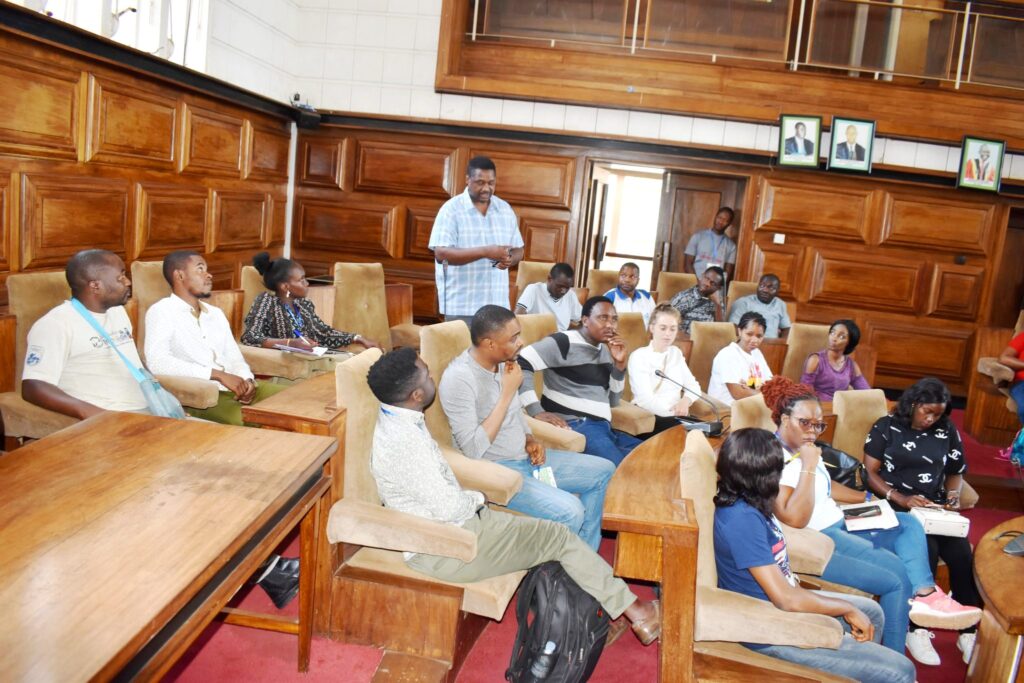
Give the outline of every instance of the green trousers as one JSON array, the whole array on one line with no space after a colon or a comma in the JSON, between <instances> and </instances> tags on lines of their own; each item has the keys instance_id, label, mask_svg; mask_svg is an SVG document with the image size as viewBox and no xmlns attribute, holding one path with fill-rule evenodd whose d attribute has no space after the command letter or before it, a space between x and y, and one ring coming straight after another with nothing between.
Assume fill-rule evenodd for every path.
<instances>
[{"instance_id":1,"label":"green trousers","mask_svg":"<svg viewBox=\"0 0 1024 683\"><path fill-rule=\"evenodd\" d=\"M186 411L189 415L201 419L224 424L240 426L255 426L242 422L242 405L235 397L234 393L229 391L220 391L217 404L207 409L196 409L186 407ZM257 403L287 388L287 386L265 382L259 382L252 403Z\"/></svg>"},{"instance_id":2,"label":"green trousers","mask_svg":"<svg viewBox=\"0 0 1024 683\"><path fill-rule=\"evenodd\" d=\"M618 618L637 598L622 580L614 577L610 566L582 540L563 525L552 521L494 511L484 507L462 527L478 535L478 553L471 562L440 556L417 554L407 560L407 566L441 580L464 583L473 582L520 570L526 570L548 561L558 561L578 585L600 603L612 619Z\"/></svg>"}]
</instances>

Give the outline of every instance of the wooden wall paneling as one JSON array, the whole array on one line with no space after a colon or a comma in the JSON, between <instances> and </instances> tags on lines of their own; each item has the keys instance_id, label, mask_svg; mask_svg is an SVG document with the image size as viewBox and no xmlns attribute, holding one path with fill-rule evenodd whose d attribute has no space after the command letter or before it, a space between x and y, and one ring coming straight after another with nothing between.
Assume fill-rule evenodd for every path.
<instances>
[{"instance_id":1,"label":"wooden wall paneling","mask_svg":"<svg viewBox=\"0 0 1024 683\"><path fill-rule=\"evenodd\" d=\"M108 77L88 73L88 105L85 141L85 161L133 165L143 165L166 170L173 170L179 106L176 98L143 86L138 82L121 82Z\"/></svg>"},{"instance_id":2,"label":"wooden wall paneling","mask_svg":"<svg viewBox=\"0 0 1024 683\"><path fill-rule=\"evenodd\" d=\"M179 170L184 173L191 173L239 177L245 164L248 150L247 141L247 124L241 117L208 108L186 101L183 105Z\"/></svg>"},{"instance_id":3,"label":"wooden wall paneling","mask_svg":"<svg viewBox=\"0 0 1024 683\"><path fill-rule=\"evenodd\" d=\"M958 252L975 255L987 254L991 238L994 207L992 203L985 204L954 199L947 199L901 193L889 195L881 233L881 243L890 245Z\"/></svg>"},{"instance_id":4,"label":"wooden wall paneling","mask_svg":"<svg viewBox=\"0 0 1024 683\"><path fill-rule=\"evenodd\" d=\"M844 185L829 185L827 180L822 179L820 185L801 182L766 178L763 182L758 210L758 220L754 225L755 231L791 233L825 237L831 240L842 240L871 243L871 220L873 212L874 194L872 189L864 187L848 187Z\"/></svg>"},{"instance_id":5,"label":"wooden wall paneling","mask_svg":"<svg viewBox=\"0 0 1024 683\"><path fill-rule=\"evenodd\" d=\"M525 245L524 250L524 260L550 262L560 262L566 260L569 226L569 218L566 212L528 208L519 211L520 229Z\"/></svg>"},{"instance_id":6,"label":"wooden wall paneling","mask_svg":"<svg viewBox=\"0 0 1024 683\"><path fill-rule=\"evenodd\" d=\"M287 196L279 196L277 197L271 197L273 209L271 213L271 223L268 233L267 247L284 246L286 236Z\"/></svg>"},{"instance_id":7,"label":"wooden wall paneling","mask_svg":"<svg viewBox=\"0 0 1024 683\"><path fill-rule=\"evenodd\" d=\"M0 154L14 154L77 160L79 152L79 121L83 89L81 83L84 77L80 69L67 68L58 64L40 62L6 48L0 48L0 87L5 103L0 109Z\"/></svg>"},{"instance_id":8,"label":"wooden wall paneling","mask_svg":"<svg viewBox=\"0 0 1024 683\"><path fill-rule=\"evenodd\" d=\"M866 259L864 254L854 250L817 249L805 268L802 280L807 284L806 301L818 304L832 304L837 306L900 312L908 314L916 314L925 265L912 258L875 254Z\"/></svg>"},{"instance_id":9,"label":"wooden wall paneling","mask_svg":"<svg viewBox=\"0 0 1024 683\"><path fill-rule=\"evenodd\" d=\"M269 242L269 228L273 210L273 201L269 193L243 190L222 190L216 189L212 191L211 216L209 223L208 252L238 249L260 250Z\"/></svg>"},{"instance_id":10,"label":"wooden wall paneling","mask_svg":"<svg viewBox=\"0 0 1024 683\"><path fill-rule=\"evenodd\" d=\"M0 172L0 271L10 270L12 266L10 256L12 252L11 247L11 229L13 208L12 204L11 179L10 174Z\"/></svg>"},{"instance_id":11,"label":"wooden wall paneling","mask_svg":"<svg viewBox=\"0 0 1024 683\"><path fill-rule=\"evenodd\" d=\"M979 306L986 273L984 268L973 266L962 266L946 264L935 264L925 313L930 316L970 320L975 320L980 310Z\"/></svg>"},{"instance_id":12,"label":"wooden wall paneling","mask_svg":"<svg viewBox=\"0 0 1024 683\"><path fill-rule=\"evenodd\" d=\"M355 143L357 148L354 177L354 190L361 192L398 193L404 195L420 195L446 199L454 194L456 148L373 140L362 140Z\"/></svg>"},{"instance_id":13,"label":"wooden wall paneling","mask_svg":"<svg viewBox=\"0 0 1024 683\"><path fill-rule=\"evenodd\" d=\"M517 151L495 151L493 147L471 148L468 152L469 159L482 154L489 157L495 162L497 182L495 194L515 207L522 204L569 209L576 172L576 156L557 156L529 150Z\"/></svg>"},{"instance_id":14,"label":"wooden wall paneling","mask_svg":"<svg viewBox=\"0 0 1024 683\"><path fill-rule=\"evenodd\" d=\"M932 324L924 325L912 318L902 320L879 316L870 316L864 325L862 341L877 351L878 355L876 374L876 382L883 386L906 386L925 376L934 376L947 382L955 393L963 393L966 387L965 378L970 376L967 366L971 358L973 330L969 325L946 325Z\"/></svg>"},{"instance_id":15,"label":"wooden wall paneling","mask_svg":"<svg viewBox=\"0 0 1024 683\"><path fill-rule=\"evenodd\" d=\"M126 251L127 223L129 214L129 186L125 180L54 174L21 174L20 263L23 270L50 267L63 267L70 256L86 247L107 249L125 257Z\"/></svg>"},{"instance_id":16,"label":"wooden wall paneling","mask_svg":"<svg viewBox=\"0 0 1024 683\"><path fill-rule=\"evenodd\" d=\"M298 182L304 185L332 187L341 187L342 177L342 141L336 138L324 138L305 135L300 139L299 170Z\"/></svg>"},{"instance_id":17,"label":"wooden wall paneling","mask_svg":"<svg viewBox=\"0 0 1024 683\"><path fill-rule=\"evenodd\" d=\"M297 238L292 241L302 247L317 250L334 250L381 258L399 258L406 211L401 204L385 205L366 203L330 202L300 199L297 208L298 213Z\"/></svg>"},{"instance_id":18,"label":"wooden wall paneling","mask_svg":"<svg viewBox=\"0 0 1024 683\"><path fill-rule=\"evenodd\" d=\"M290 130L284 126L270 126L259 123L250 123L248 140L249 144L249 152L246 156L246 163L243 175L244 179L286 183L288 179L288 163L290 140Z\"/></svg>"},{"instance_id":19,"label":"wooden wall paneling","mask_svg":"<svg viewBox=\"0 0 1024 683\"><path fill-rule=\"evenodd\" d=\"M136 185L135 226L133 259L154 258L174 250L185 249L204 251L208 211L209 192L204 187L175 184L142 182Z\"/></svg>"},{"instance_id":20,"label":"wooden wall paneling","mask_svg":"<svg viewBox=\"0 0 1024 683\"><path fill-rule=\"evenodd\" d=\"M751 247L751 266L748 281L758 281L762 275L771 273L777 275L780 279L779 297L789 300L795 300L797 289L800 283L802 257L805 251L804 247L797 244L773 244L770 238L766 240L753 241Z\"/></svg>"},{"instance_id":21,"label":"wooden wall paneling","mask_svg":"<svg viewBox=\"0 0 1024 683\"><path fill-rule=\"evenodd\" d=\"M428 247L430 236L437 213L442 203L434 205L419 204L410 202L406 207L406 234L405 251L406 257L417 257L433 262L433 252Z\"/></svg>"},{"instance_id":22,"label":"wooden wall paneling","mask_svg":"<svg viewBox=\"0 0 1024 683\"><path fill-rule=\"evenodd\" d=\"M240 268L234 257L222 258L215 255L209 255L207 259L208 272L213 276L213 281L214 289L219 290L223 290L236 289L240 287ZM244 317L249 311L242 311L241 314ZM245 265L250 264L243 259Z\"/></svg>"}]
</instances>

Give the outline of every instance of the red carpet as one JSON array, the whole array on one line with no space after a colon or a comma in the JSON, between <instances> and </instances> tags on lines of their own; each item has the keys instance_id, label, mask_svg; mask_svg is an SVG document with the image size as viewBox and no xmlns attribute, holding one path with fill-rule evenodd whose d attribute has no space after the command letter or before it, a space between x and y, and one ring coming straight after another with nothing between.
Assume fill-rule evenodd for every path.
<instances>
[{"instance_id":1,"label":"red carpet","mask_svg":"<svg viewBox=\"0 0 1024 683\"><path fill-rule=\"evenodd\" d=\"M285 681L342 681L354 683L369 683L382 654L373 648L346 645L314 637L310 673L300 676L295 669L297 641L295 637L216 623L209 627L168 675L167 680L185 683L233 680L273 683ZM469 656L458 679L459 683L492 683L503 679L516 629L513 599L502 621L489 625ZM658 644L645 648L628 632L604 654L591 679L594 683L616 683L657 680ZM918 666L919 683L948 683L964 681L966 670L956 646L956 633L937 631L934 645L942 660L940 667ZM998 449L980 444L962 431L962 411L953 411L953 419L961 428L970 471L993 476L1009 477L1016 476L1009 464L996 458ZM971 540L974 544L989 528L1021 514L982 508L966 512L971 519ZM261 611L273 611L272 604L260 589L251 590L239 601L243 607ZM601 547L601 555L611 560L614 542L606 538ZM647 586L633 586L636 593L645 599L653 596ZM293 542L286 554L297 555L297 544ZM296 605L294 601L284 612L296 614Z\"/></svg>"}]
</instances>

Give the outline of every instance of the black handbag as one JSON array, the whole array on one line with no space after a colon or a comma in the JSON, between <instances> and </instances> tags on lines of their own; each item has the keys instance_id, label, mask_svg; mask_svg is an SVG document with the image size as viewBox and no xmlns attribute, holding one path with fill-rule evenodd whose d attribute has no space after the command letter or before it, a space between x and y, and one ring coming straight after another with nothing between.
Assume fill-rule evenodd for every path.
<instances>
[{"instance_id":1,"label":"black handbag","mask_svg":"<svg viewBox=\"0 0 1024 683\"><path fill-rule=\"evenodd\" d=\"M865 465L844 451L839 450L824 442L816 441L815 445L821 449L821 458L832 480L850 488L860 491L867 491L867 475Z\"/></svg>"}]
</instances>

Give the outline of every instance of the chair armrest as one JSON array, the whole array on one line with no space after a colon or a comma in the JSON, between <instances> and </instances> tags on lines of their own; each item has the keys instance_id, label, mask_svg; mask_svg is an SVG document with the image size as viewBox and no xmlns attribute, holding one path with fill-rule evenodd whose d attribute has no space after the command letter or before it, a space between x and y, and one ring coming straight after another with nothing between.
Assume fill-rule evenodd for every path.
<instances>
[{"instance_id":1,"label":"chair armrest","mask_svg":"<svg viewBox=\"0 0 1024 683\"><path fill-rule=\"evenodd\" d=\"M569 429L561 428L530 416L524 415L528 426L535 438L546 447L558 450L582 453L586 444L586 438L581 434Z\"/></svg>"},{"instance_id":2,"label":"chair armrest","mask_svg":"<svg viewBox=\"0 0 1024 683\"><path fill-rule=\"evenodd\" d=\"M332 543L346 543L390 550L451 557L466 562L473 560L477 553L477 538L475 534L459 526L434 521L356 499L342 499L331 507L327 527L327 538Z\"/></svg>"},{"instance_id":3,"label":"chair armrest","mask_svg":"<svg viewBox=\"0 0 1024 683\"><path fill-rule=\"evenodd\" d=\"M709 586L698 586L696 595L694 640L709 641L744 642L763 644L786 645L806 648L821 647L833 649L838 648L843 636L843 630L838 620L828 616L816 614L787 612L774 607L770 602Z\"/></svg>"},{"instance_id":4,"label":"chair armrest","mask_svg":"<svg viewBox=\"0 0 1024 683\"><path fill-rule=\"evenodd\" d=\"M960 503L960 509L965 510L974 508L977 504L980 497L976 490L965 480L963 480L961 488Z\"/></svg>"},{"instance_id":5,"label":"chair armrest","mask_svg":"<svg viewBox=\"0 0 1024 683\"><path fill-rule=\"evenodd\" d=\"M385 298L388 327L404 324L409 324L413 322L413 288L411 284L403 283L385 284Z\"/></svg>"},{"instance_id":6,"label":"chair armrest","mask_svg":"<svg viewBox=\"0 0 1024 683\"><path fill-rule=\"evenodd\" d=\"M210 408L217 404L219 396L219 388L217 383L211 380L180 376L154 375L162 387L175 396L183 406L200 410Z\"/></svg>"},{"instance_id":7,"label":"chair armrest","mask_svg":"<svg viewBox=\"0 0 1024 683\"><path fill-rule=\"evenodd\" d=\"M977 370L978 372L991 378L997 386L1012 383L1014 376L1014 371L1010 368L998 362L998 358L988 357L983 357L978 359Z\"/></svg>"},{"instance_id":8,"label":"chair armrest","mask_svg":"<svg viewBox=\"0 0 1024 683\"><path fill-rule=\"evenodd\" d=\"M520 474L511 469L486 460L468 458L460 452L450 447L441 447L441 451L459 482L465 488L482 492L489 501L505 506L509 501L522 487L522 478Z\"/></svg>"},{"instance_id":9,"label":"chair armrest","mask_svg":"<svg viewBox=\"0 0 1024 683\"><path fill-rule=\"evenodd\" d=\"M627 401L621 401L618 406L612 407L611 412L612 417L611 424L614 429L633 435L647 434L653 431L655 422L655 415Z\"/></svg>"},{"instance_id":10,"label":"chair armrest","mask_svg":"<svg viewBox=\"0 0 1024 683\"><path fill-rule=\"evenodd\" d=\"M780 526L784 534L792 570L797 573L819 576L823 573L834 552L834 543L831 538L818 531L807 528L800 529L788 526L779 522Z\"/></svg>"},{"instance_id":11,"label":"chair armrest","mask_svg":"<svg viewBox=\"0 0 1024 683\"><path fill-rule=\"evenodd\" d=\"M316 360L302 357L279 350L240 345L242 355L254 374L264 376L279 377L290 380L304 379L310 376L312 365Z\"/></svg>"}]
</instances>

